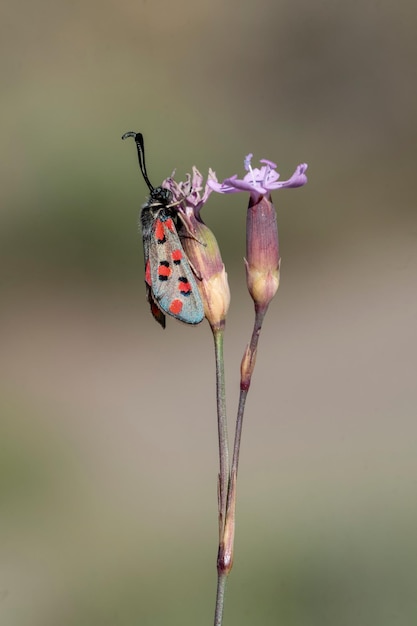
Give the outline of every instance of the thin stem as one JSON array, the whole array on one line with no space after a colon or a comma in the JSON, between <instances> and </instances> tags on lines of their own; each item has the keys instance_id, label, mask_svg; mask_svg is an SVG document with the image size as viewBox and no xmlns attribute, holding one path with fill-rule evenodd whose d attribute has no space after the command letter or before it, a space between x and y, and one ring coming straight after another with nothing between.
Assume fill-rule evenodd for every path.
<instances>
[{"instance_id":1,"label":"thin stem","mask_svg":"<svg viewBox=\"0 0 417 626\"><path fill-rule=\"evenodd\" d=\"M227 503L229 484L229 452L226 407L224 363L223 343L224 335L224 329L212 327L215 349L216 377L216 391L218 426L219 458L220 469L219 471L218 494L218 504L219 540L217 570L218 574L215 611L214 626L222 626L225 589L228 571L223 570L221 566L221 555L223 552L227 507Z\"/></svg>"},{"instance_id":2,"label":"thin stem","mask_svg":"<svg viewBox=\"0 0 417 626\"><path fill-rule=\"evenodd\" d=\"M214 626L222 626L224 603L225 588L227 579L227 573L218 573L217 586L216 605L214 622Z\"/></svg>"},{"instance_id":3,"label":"thin stem","mask_svg":"<svg viewBox=\"0 0 417 626\"><path fill-rule=\"evenodd\" d=\"M242 365L240 388L239 402L236 423L231 471L231 475L235 472L237 477L238 469L240 448L243 423L243 419L246 401L247 396L251 382L252 374L254 369L258 342L264 318L268 307L259 307L255 304L255 319L251 339L246 352L243 358ZM246 367L243 366L246 359Z\"/></svg>"},{"instance_id":4,"label":"thin stem","mask_svg":"<svg viewBox=\"0 0 417 626\"><path fill-rule=\"evenodd\" d=\"M218 423L220 465L219 486L219 544L217 564L217 587L214 626L222 626L226 580L233 564L234 550L236 496L236 484L244 411L247 397L255 364L258 342L263 322L268 306L259 307L255 303L255 319L250 343L247 347L242 361L239 403L235 433L232 465L229 472L229 458L225 398L224 364L223 351L223 331L212 329L215 343Z\"/></svg>"},{"instance_id":5,"label":"thin stem","mask_svg":"<svg viewBox=\"0 0 417 626\"><path fill-rule=\"evenodd\" d=\"M215 348L216 378L216 388L218 431L219 455L220 470L219 474L219 526L220 539L221 541L226 517L227 497L229 481L229 452L226 407L225 384L223 343L224 335L224 329L213 329L213 333Z\"/></svg>"}]
</instances>

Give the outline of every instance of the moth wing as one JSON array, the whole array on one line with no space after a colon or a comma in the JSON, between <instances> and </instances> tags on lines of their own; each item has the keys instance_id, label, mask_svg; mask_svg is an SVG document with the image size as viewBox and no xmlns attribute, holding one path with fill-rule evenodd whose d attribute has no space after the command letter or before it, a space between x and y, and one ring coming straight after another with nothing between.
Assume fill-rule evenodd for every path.
<instances>
[{"instance_id":1,"label":"moth wing","mask_svg":"<svg viewBox=\"0 0 417 626\"><path fill-rule=\"evenodd\" d=\"M164 328L166 327L166 319L164 314L156 302L153 296L151 286L146 283L146 287L147 299L149 303L151 312L155 320Z\"/></svg>"},{"instance_id":2,"label":"moth wing","mask_svg":"<svg viewBox=\"0 0 417 626\"><path fill-rule=\"evenodd\" d=\"M176 231L168 227L166 221L160 220L155 220L154 231L162 226L164 235L163 240L158 240L154 232L152 245L149 246L149 270L151 285L151 296L155 304L165 313L183 322L190 324L199 324L204 318L204 308L195 278Z\"/></svg>"}]
</instances>

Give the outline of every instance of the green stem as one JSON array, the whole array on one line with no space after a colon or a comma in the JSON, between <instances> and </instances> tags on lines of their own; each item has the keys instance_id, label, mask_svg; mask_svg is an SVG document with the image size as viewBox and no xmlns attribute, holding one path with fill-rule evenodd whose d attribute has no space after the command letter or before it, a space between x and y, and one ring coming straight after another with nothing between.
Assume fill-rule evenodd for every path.
<instances>
[{"instance_id":1,"label":"green stem","mask_svg":"<svg viewBox=\"0 0 417 626\"><path fill-rule=\"evenodd\" d=\"M242 372L241 376L239 402L236 423L232 462L231 469L231 474L235 473L237 478L238 469L240 448L244 413L247 396L251 382L252 375L255 365L255 360L258 342L264 318L268 308L267 306L261 308L255 305L255 319L252 334L247 353L250 364L246 375Z\"/></svg>"},{"instance_id":2,"label":"green stem","mask_svg":"<svg viewBox=\"0 0 417 626\"><path fill-rule=\"evenodd\" d=\"M229 450L227 424L225 387L224 360L223 344L224 336L224 328L218 328L212 327L215 349L217 414L218 422L219 462L220 467L219 472L218 492L219 522L219 538L218 559L222 551L227 509L227 501L229 485ZM225 588L227 577L227 572L223 571L218 562L217 573L218 571L214 626L221 626L223 617Z\"/></svg>"},{"instance_id":3,"label":"green stem","mask_svg":"<svg viewBox=\"0 0 417 626\"><path fill-rule=\"evenodd\" d=\"M235 433L232 463L229 474L229 459L225 399L223 345L223 331L213 331L215 341L218 421L220 461L219 494L219 546L217 566L217 588L214 626L222 626L225 589L227 578L232 568L234 551L235 518L236 498L236 483L245 404L255 365L255 360L259 338L263 322L268 306L260 308L255 304L255 319L251 339L242 361L239 403Z\"/></svg>"},{"instance_id":4,"label":"green stem","mask_svg":"<svg viewBox=\"0 0 417 626\"><path fill-rule=\"evenodd\" d=\"M217 586L216 605L214 622L214 626L222 626L224 602L225 589L227 578L227 573L218 573Z\"/></svg>"},{"instance_id":5,"label":"green stem","mask_svg":"<svg viewBox=\"0 0 417 626\"><path fill-rule=\"evenodd\" d=\"M222 537L226 516L227 499L229 480L229 450L227 424L225 386L224 363L223 343L224 335L224 329L213 329L215 349L216 377L216 388L218 431L219 455L220 468L219 475L219 526L220 540Z\"/></svg>"}]
</instances>

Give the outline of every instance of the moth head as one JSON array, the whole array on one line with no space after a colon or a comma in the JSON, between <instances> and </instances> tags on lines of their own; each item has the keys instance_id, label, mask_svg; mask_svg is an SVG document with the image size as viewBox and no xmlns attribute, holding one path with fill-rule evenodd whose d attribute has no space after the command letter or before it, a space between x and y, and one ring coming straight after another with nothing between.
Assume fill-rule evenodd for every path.
<instances>
[{"instance_id":1,"label":"moth head","mask_svg":"<svg viewBox=\"0 0 417 626\"><path fill-rule=\"evenodd\" d=\"M159 203L167 207L172 202L173 196L170 190L160 186L159 187L152 189L150 195L150 199L152 203Z\"/></svg>"}]
</instances>

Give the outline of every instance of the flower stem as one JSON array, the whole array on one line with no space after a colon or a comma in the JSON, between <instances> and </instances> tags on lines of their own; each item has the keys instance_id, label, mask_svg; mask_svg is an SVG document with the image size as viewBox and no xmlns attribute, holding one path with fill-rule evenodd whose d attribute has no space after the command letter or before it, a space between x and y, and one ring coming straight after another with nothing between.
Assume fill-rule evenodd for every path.
<instances>
[{"instance_id":1,"label":"flower stem","mask_svg":"<svg viewBox=\"0 0 417 626\"><path fill-rule=\"evenodd\" d=\"M223 574L218 574L217 585L216 606L215 611L214 626L222 626L224 602L225 589L227 578L227 573L221 573Z\"/></svg>"},{"instance_id":2,"label":"flower stem","mask_svg":"<svg viewBox=\"0 0 417 626\"><path fill-rule=\"evenodd\" d=\"M238 470L240 447L244 413L247 396L251 382L251 380L255 365L258 342L264 318L267 312L268 306L259 306L255 304L255 318L254 325L250 342L247 347L242 360L239 402L236 423L233 453L231 469L231 474L235 473L237 477ZM227 506L230 507L230 502Z\"/></svg>"},{"instance_id":3,"label":"flower stem","mask_svg":"<svg viewBox=\"0 0 417 626\"><path fill-rule=\"evenodd\" d=\"M242 360L239 404L236 425L232 463L229 474L229 458L225 398L224 364L223 351L223 331L212 329L215 342L218 422L220 467L219 482L219 544L217 562L217 588L214 626L222 626L226 582L233 565L234 551L236 497L236 483L244 412L246 400L250 385L256 359L257 346L263 322L268 306L259 306L255 304L255 319L250 343L248 345Z\"/></svg>"},{"instance_id":4,"label":"flower stem","mask_svg":"<svg viewBox=\"0 0 417 626\"><path fill-rule=\"evenodd\" d=\"M212 325L215 349L216 377L216 391L217 407L219 456L218 504L219 544L218 550L217 567L217 587L215 611L214 626L221 626L223 618L224 600L226 582L228 573L222 566L222 558L221 556L224 552L224 540L226 521L229 484L229 452L226 407L224 363L223 343L224 337L224 326L220 328Z\"/></svg>"},{"instance_id":5,"label":"flower stem","mask_svg":"<svg viewBox=\"0 0 417 626\"><path fill-rule=\"evenodd\" d=\"M229 452L226 407L224 361L223 345L224 335L224 329L212 328L215 347L216 379L216 390L217 408L218 428L219 462L220 464L218 489L219 507L219 539L221 540L223 533L226 517L227 498L229 481Z\"/></svg>"}]
</instances>

